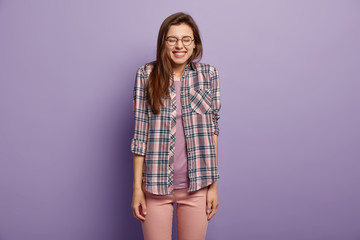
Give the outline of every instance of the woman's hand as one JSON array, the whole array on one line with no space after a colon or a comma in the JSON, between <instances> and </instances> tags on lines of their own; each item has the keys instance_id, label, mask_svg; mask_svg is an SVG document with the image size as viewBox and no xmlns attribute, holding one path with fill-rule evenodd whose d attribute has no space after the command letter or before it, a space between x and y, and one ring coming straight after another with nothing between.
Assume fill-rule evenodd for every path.
<instances>
[{"instance_id":1,"label":"woman's hand","mask_svg":"<svg viewBox=\"0 0 360 240\"><path fill-rule=\"evenodd\" d=\"M133 190L133 193L132 204L131 204L134 217L141 221L145 221L145 217L147 213L146 210L146 206L145 195L142 189L141 188L137 188ZM141 210L139 212L139 206L141 206Z\"/></svg>"},{"instance_id":2,"label":"woman's hand","mask_svg":"<svg viewBox=\"0 0 360 240\"><path fill-rule=\"evenodd\" d=\"M217 192L217 188L216 186L214 187L210 185L210 187L208 187L207 194L207 201L206 199L207 204L206 208L208 217L208 221L216 214L219 204L218 194ZM212 210L211 212L209 211Z\"/></svg>"}]
</instances>

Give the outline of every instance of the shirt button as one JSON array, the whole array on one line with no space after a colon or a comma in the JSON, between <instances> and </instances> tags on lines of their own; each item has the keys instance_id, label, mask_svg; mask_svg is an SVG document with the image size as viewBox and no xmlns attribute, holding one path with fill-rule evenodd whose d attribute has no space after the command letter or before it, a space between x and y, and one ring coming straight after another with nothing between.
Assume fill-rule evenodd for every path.
<instances>
[{"instance_id":1,"label":"shirt button","mask_svg":"<svg viewBox=\"0 0 360 240\"><path fill-rule=\"evenodd\" d=\"M189 136L191 135L186 135L187 138L191 137Z\"/></svg>"}]
</instances>

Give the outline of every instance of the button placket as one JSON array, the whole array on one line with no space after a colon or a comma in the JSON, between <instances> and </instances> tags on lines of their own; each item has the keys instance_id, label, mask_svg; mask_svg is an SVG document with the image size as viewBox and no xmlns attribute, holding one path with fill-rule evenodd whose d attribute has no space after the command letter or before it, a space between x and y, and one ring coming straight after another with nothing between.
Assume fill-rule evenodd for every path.
<instances>
[{"instance_id":1,"label":"button placket","mask_svg":"<svg viewBox=\"0 0 360 240\"><path fill-rule=\"evenodd\" d=\"M176 98L175 87L173 83L174 82L171 82L170 91L170 96L169 103L171 111L170 114L170 141L169 152L168 173L168 185L171 186L173 185L174 165L175 146L176 130L176 112L177 108L176 103Z\"/></svg>"}]
</instances>

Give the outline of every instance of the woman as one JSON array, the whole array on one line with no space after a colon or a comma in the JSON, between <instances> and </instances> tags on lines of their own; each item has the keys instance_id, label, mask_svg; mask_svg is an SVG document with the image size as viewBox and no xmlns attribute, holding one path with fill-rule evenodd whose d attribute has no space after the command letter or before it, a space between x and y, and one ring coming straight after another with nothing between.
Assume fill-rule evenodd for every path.
<instances>
[{"instance_id":1,"label":"woman","mask_svg":"<svg viewBox=\"0 0 360 240\"><path fill-rule=\"evenodd\" d=\"M135 118L135 127L134 136L131 143L131 150L134 155L134 174L132 208L134 217L141 221L144 240L170 240L172 232L173 204L176 203L177 231L179 240L196 240L205 239L208 222L215 214L219 205L217 189L218 171L218 139L219 130L218 123L220 106L220 90L218 70L212 65L199 62L202 56L202 44L198 27L190 15L180 12L166 18L160 28L157 43L157 52L156 61L145 64L138 69L134 86L133 107Z\"/></svg>"}]
</instances>

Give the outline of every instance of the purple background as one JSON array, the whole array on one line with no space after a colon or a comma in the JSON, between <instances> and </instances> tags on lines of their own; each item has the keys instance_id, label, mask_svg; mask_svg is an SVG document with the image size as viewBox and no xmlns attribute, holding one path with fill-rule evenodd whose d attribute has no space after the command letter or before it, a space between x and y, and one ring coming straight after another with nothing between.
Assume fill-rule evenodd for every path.
<instances>
[{"instance_id":1,"label":"purple background","mask_svg":"<svg viewBox=\"0 0 360 240\"><path fill-rule=\"evenodd\" d=\"M215 65L220 73L222 106L220 113L219 157L220 179L218 185L220 205L217 213L208 226L207 239L286 240L360 240L360 127L359 98L360 82L360 2L355 0L337 1L143 1L20 1L1 0L0 8L0 240L89 240L142 239L141 223L133 217L130 206L132 197L133 161L130 146L133 130L132 91L137 68L155 57L157 35L161 22L172 13L183 10L191 14L199 26L204 45L204 57L201 61Z\"/></svg>"}]
</instances>

